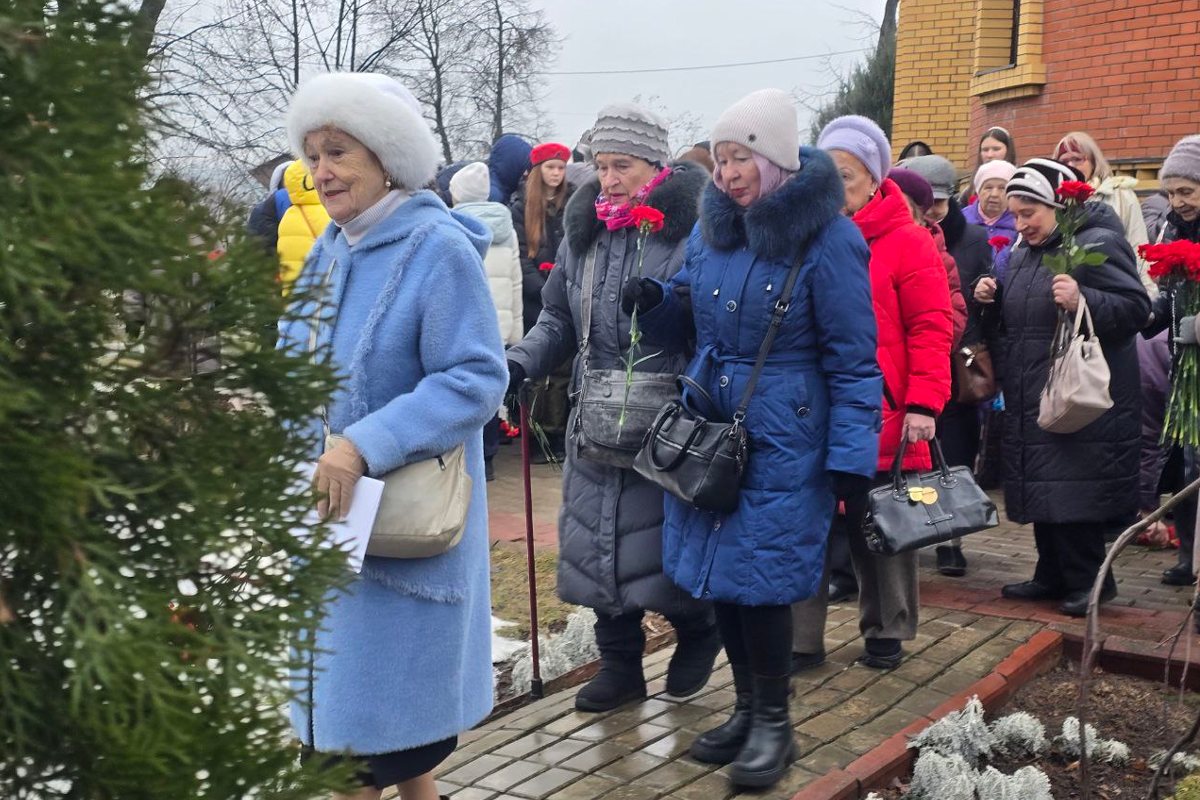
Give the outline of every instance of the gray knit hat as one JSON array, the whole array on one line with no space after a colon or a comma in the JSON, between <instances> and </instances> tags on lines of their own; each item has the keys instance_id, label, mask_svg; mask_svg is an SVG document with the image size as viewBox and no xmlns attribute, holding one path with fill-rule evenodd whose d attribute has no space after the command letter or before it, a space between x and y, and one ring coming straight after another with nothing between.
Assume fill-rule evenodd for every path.
<instances>
[{"instance_id":1,"label":"gray knit hat","mask_svg":"<svg viewBox=\"0 0 1200 800\"><path fill-rule=\"evenodd\" d=\"M1177 142L1164 162L1160 172L1160 181L1172 177L1184 178L1200 184L1200 135L1192 135L1184 138Z\"/></svg>"},{"instance_id":2,"label":"gray knit hat","mask_svg":"<svg viewBox=\"0 0 1200 800\"><path fill-rule=\"evenodd\" d=\"M957 181L957 171L951 162L942 156L934 155L926 155L910 158L904 161L901 166L919 174L930 183L934 200L947 199L952 195Z\"/></svg>"},{"instance_id":3,"label":"gray knit hat","mask_svg":"<svg viewBox=\"0 0 1200 800\"><path fill-rule=\"evenodd\" d=\"M800 168L799 153L799 137L794 103L786 93L777 89L766 89L752 92L723 112L713 129L710 139L714 148L721 142L731 142L742 145L787 171L794 172Z\"/></svg>"},{"instance_id":4,"label":"gray knit hat","mask_svg":"<svg viewBox=\"0 0 1200 800\"><path fill-rule=\"evenodd\" d=\"M613 153L629 155L654 163L665 164L669 159L669 148L666 125L659 116L648 110L628 102L605 106L599 113L597 121L591 131L591 159L601 153Z\"/></svg>"}]
</instances>

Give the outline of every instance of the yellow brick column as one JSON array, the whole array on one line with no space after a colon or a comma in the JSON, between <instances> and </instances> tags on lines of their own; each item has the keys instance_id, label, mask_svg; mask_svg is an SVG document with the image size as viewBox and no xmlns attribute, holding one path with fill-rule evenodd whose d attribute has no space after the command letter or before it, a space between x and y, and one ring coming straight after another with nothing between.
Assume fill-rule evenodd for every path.
<instances>
[{"instance_id":1,"label":"yellow brick column","mask_svg":"<svg viewBox=\"0 0 1200 800\"><path fill-rule=\"evenodd\" d=\"M901 0L899 12L892 132L893 158L910 140L926 141L937 154L947 157L961 169L970 168L973 156L968 138L970 104L968 92L975 62L976 0Z\"/></svg>"}]
</instances>

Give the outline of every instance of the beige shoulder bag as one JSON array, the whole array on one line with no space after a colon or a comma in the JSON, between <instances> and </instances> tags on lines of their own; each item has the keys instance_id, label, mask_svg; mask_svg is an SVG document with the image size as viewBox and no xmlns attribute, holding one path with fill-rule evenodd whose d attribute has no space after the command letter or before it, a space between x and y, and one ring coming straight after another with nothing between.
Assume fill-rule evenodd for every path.
<instances>
[{"instance_id":1,"label":"beige shoulder bag","mask_svg":"<svg viewBox=\"0 0 1200 800\"><path fill-rule=\"evenodd\" d=\"M1081 293L1073 327L1065 314L1061 316L1053 340L1047 381L1041 393L1038 426L1047 432L1065 434L1075 433L1097 419L1114 405L1109 392L1110 372L1085 299ZM1082 332L1082 324L1086 320L1087 333Z\"/></svg>"},{"instance_id":2,"label":"beige shoulder bag","mask_svg":"<svg viewBox=\"0 0 1200 800\"><path fill-rule=\"evenodd\" d=\"M466 527L473 482L466 469L465 444L461 444L442 455L408 464L379 477L385 485L367 549L367 555L404 559L427 558L447 552L460 542ZM310 351L315 359L321 315L325 307L324 299L319 304L310 329ZM346 437L330 434L326 406L321 406L321 413L325 432L324 449L328 452ZM327 289L335 266L335 260L326 275L322 290Z\"/></svg>"}]
</instances>

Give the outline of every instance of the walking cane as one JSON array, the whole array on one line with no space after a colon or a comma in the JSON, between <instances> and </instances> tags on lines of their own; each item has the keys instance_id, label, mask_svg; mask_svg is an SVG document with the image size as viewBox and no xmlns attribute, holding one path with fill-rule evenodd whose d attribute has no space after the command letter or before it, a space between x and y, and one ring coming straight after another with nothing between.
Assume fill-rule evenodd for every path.
<instances>
[{"instance_id":1,"label":"walking cane","mask_svg":"<svg viewBox=\"0 0 1200 800\"><path fill-rule=\"evenodd\" d=\"M532 678L531 683L531 696L537 700L544 696L544 689L541 677L538 632L537 592L534 549L534 532L532 498L530 443L531 431L528 407L523 398L529 395L523 391L519 397L520 422L521 430L521 446L526 527L527 562L530 608Z\"/></svg>"}]
</instances>

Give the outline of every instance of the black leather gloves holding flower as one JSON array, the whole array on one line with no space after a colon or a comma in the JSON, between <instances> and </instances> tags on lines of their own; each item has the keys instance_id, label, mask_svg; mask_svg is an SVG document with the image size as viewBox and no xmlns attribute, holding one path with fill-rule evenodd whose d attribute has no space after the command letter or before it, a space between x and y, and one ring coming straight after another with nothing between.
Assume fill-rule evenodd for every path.
<instances>
[{"instance_id":1,"label":"black leather gloves holding flower","mask_svg":"<svg viewBox=\"0 0 1200 800\"><path fill-rule=\"evenodd\" d=\"M623 290L621 303L622 309L626 315L631 315L636 307L638 313L644 313L658 306L663 301L663 291L660 284L652 279L646 278L628 280Z\"/></svg>"}]
</instances>

